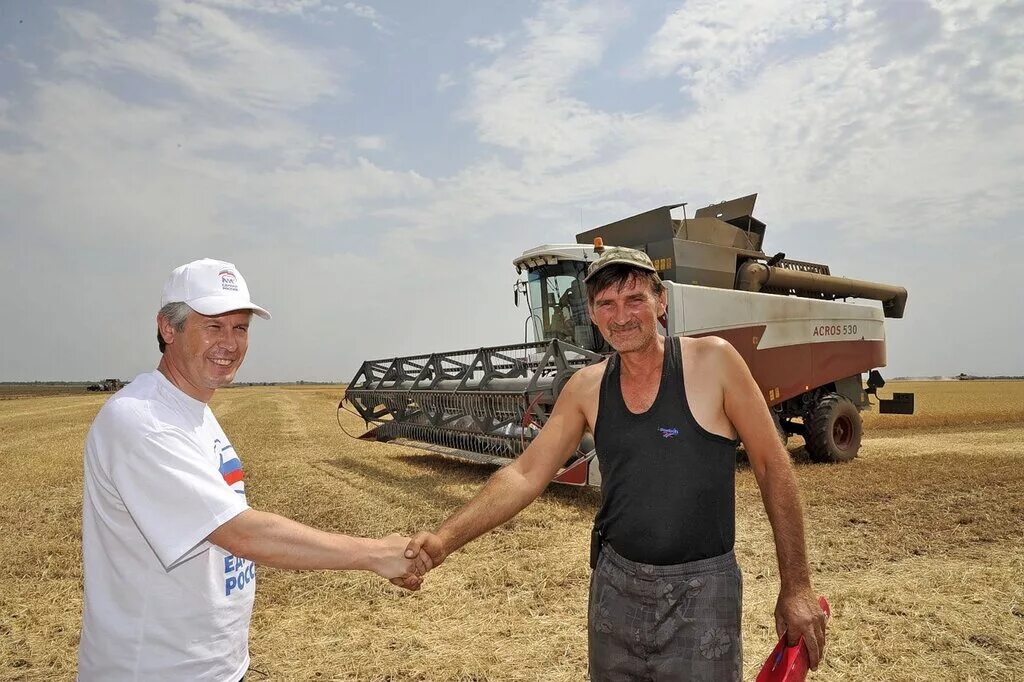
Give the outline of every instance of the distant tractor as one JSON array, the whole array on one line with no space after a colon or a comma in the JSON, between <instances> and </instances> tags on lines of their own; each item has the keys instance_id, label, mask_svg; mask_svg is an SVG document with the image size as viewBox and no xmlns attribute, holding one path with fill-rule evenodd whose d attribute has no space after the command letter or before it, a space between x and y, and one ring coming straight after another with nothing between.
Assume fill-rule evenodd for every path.
<instances>
[{"instance_id":1,"label":"distant tractor","mask_svg":"<svg viewBox=\"0 0 1024 682\"><path fill-rule=\"evenodd\" d=\"M854 459L862 441L861 411L884 382L877 369L886 365L884 317L902 318L908 294L902 287L832 276L827 265L787 259L783 253L768 255L761 249L766 225L752 216L756 194L702 208L691 218L674 219L670 211L686 204L665 206L578 234L576 244L547 244L524 252L513 264L525 279L516 283L515 303L525 295L536 340L532 343L366 361L350 382L341 405L350 403L371 428L361 438L413 446L458 457L502 465L520 455L547 419L558 393L575 370L604 359L612 350L588 317L585 272L605 244L641 249L650 256L667 288L668 310L661 332L669 336L719 336L734 345L747 363L771 411L782 440L793 434L802 436L812 460L838 462ZM592 438L589 434L554 480L577 485L601 485ZM913 393L895 393L892 400L878 400L882 413L913 414ZM881 306L845 302L846 297L881 301Z\"/></svg>"},{"instance_id":2,"label":"distant tractor","mask_svg":"<svg viewBox=\"0 0 1024 682\"><path fill-rule=\"evenodd\" d=\"M97 384L92 384L87 387L87 391L100 392L115 392L123 388L124 383L118 379L108 378Z\"/></svg>"}]
</instances>

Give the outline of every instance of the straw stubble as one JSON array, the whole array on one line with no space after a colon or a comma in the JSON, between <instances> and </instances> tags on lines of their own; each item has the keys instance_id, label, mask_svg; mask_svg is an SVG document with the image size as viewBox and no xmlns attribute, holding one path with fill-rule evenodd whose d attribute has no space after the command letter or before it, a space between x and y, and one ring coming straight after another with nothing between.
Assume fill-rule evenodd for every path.
<instances>
[{"instance_id":1,"label":"straw stubble","mask_svg":"<svg viewBox=\"0 0 1024 682\"><path fill-rule=\"evenodd\" d=\"M912 417L867 414L864 447L854 463L836 466L807 464L796 437L791 445L805 505L809 551L816 589L829 597L833 610L826 659L815 680L1024 680L1024 465L1024 382L923 382L886 387L917 392L918 414ZM368 574L261 570L251 633L252 679L295 680L584 680L586 667L587 543L600 492L552 486L539 500L504 527L471 544L430 575L420 593L408 594ZM220 390L212 407L245 463L249 504L333 531L374 536L432 528L479 489L492 469L402 448L351 440L339 430L334 413L342 389L325 387L262 387ZM73 677L81 608L80 524L82 443L89 423L106 396L80 395L0 401L0 449L5 471L0 488L0 679L39 680ZM776 640L772 616L779 578L769 528L751 470L741 466L737 474L737 550L744 576L744 645L748 679ZM343 411L341 421L350 432L360 432L361 423Z\"/></svg>"}]
</instances>

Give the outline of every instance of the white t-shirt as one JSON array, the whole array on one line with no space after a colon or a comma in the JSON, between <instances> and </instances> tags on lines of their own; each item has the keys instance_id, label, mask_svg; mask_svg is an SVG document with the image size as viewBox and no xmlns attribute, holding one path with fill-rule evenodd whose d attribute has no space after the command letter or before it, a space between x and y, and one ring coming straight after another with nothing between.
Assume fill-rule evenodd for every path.
<instances>
[{"instance_id":1,"label":"white t-shirt","mask_svg":"<svg viewBox=\"0 0 1024 682\"><path fill-rule=\"evenodd\" d=\"M247 508L240 460L207 405L186 395L156 371L141 375L106 402L93 423L85 444L83 520L84 608L77 674L82 682L132 680L237 682L249 666L247 639L255 587L255 566L204 540L214 530Z\"/></svg>"}]
</instances>

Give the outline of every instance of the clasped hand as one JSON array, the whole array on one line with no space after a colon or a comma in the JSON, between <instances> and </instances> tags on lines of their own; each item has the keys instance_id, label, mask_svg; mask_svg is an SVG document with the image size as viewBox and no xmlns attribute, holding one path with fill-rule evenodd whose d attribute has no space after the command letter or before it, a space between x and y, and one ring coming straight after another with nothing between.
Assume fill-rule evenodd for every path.
<instances>
[{"instance_id":1,"label":"clasped hand","mask_svg":"<svg viewBox=\"0 0 1024 682\"><path fill-rule=\"evenodd\" d=\"M396 585L412 591L419 590L423 577L433 565L428 554L424 552L414 552L409 555L406 551L410 543L410 538L396 534L392 534L378 540L369 540L368 569Z\"/></svg>"},{"instance_id":2,"label":"clasped hand","mask_svg":"<svg viewBox=\"0 0 1024 682\"><path fill-rule=\"evenodd\" d=\"M443 541L435 533L421 532L410 538L393 534L379 540L379 556L372 569L379 575L386 578L393 584L414 592L419 589L427 572L441 564L447 555Z\"/></svg>"}]
</instances>

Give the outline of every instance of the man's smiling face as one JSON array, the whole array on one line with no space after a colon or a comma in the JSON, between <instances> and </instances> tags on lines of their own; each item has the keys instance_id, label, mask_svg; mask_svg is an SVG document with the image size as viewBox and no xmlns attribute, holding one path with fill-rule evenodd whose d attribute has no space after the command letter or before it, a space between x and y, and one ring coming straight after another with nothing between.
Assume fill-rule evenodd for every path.
<instances>
[{"instance_id":1,"label":"man's smiling face","mask_svg":"<svg viewBox=\"0 0 1024 682\"><path fill-rule=\"evenodd\" d=\"M252 314L251 310L237 310L213 316L208 316L193 312L187 317L183 329L179 331L168 324L161 324L161 332L167 345L164 355L164 362L169 365L179 381L185 385L178 385L185 393L204 402L208 401L216 389L231 383L246 354L248 343L248 330Z\"/></svg>"},{"instance_id":2,"label":"man's smiling face","mask_svg":"<svg viewBox=\"0 0 1024 682\"><path fill-rule=\"evenodd\" d=\"M590 308L591 317L601 333L613 348L621 354L645 349L654 341L658 333L658 318L665 313L667 302L664 290L660 295L654 294L647 279L641 276L631 276L620 285L615 284L597 292Z\"/></svg>"}]
</instances>

